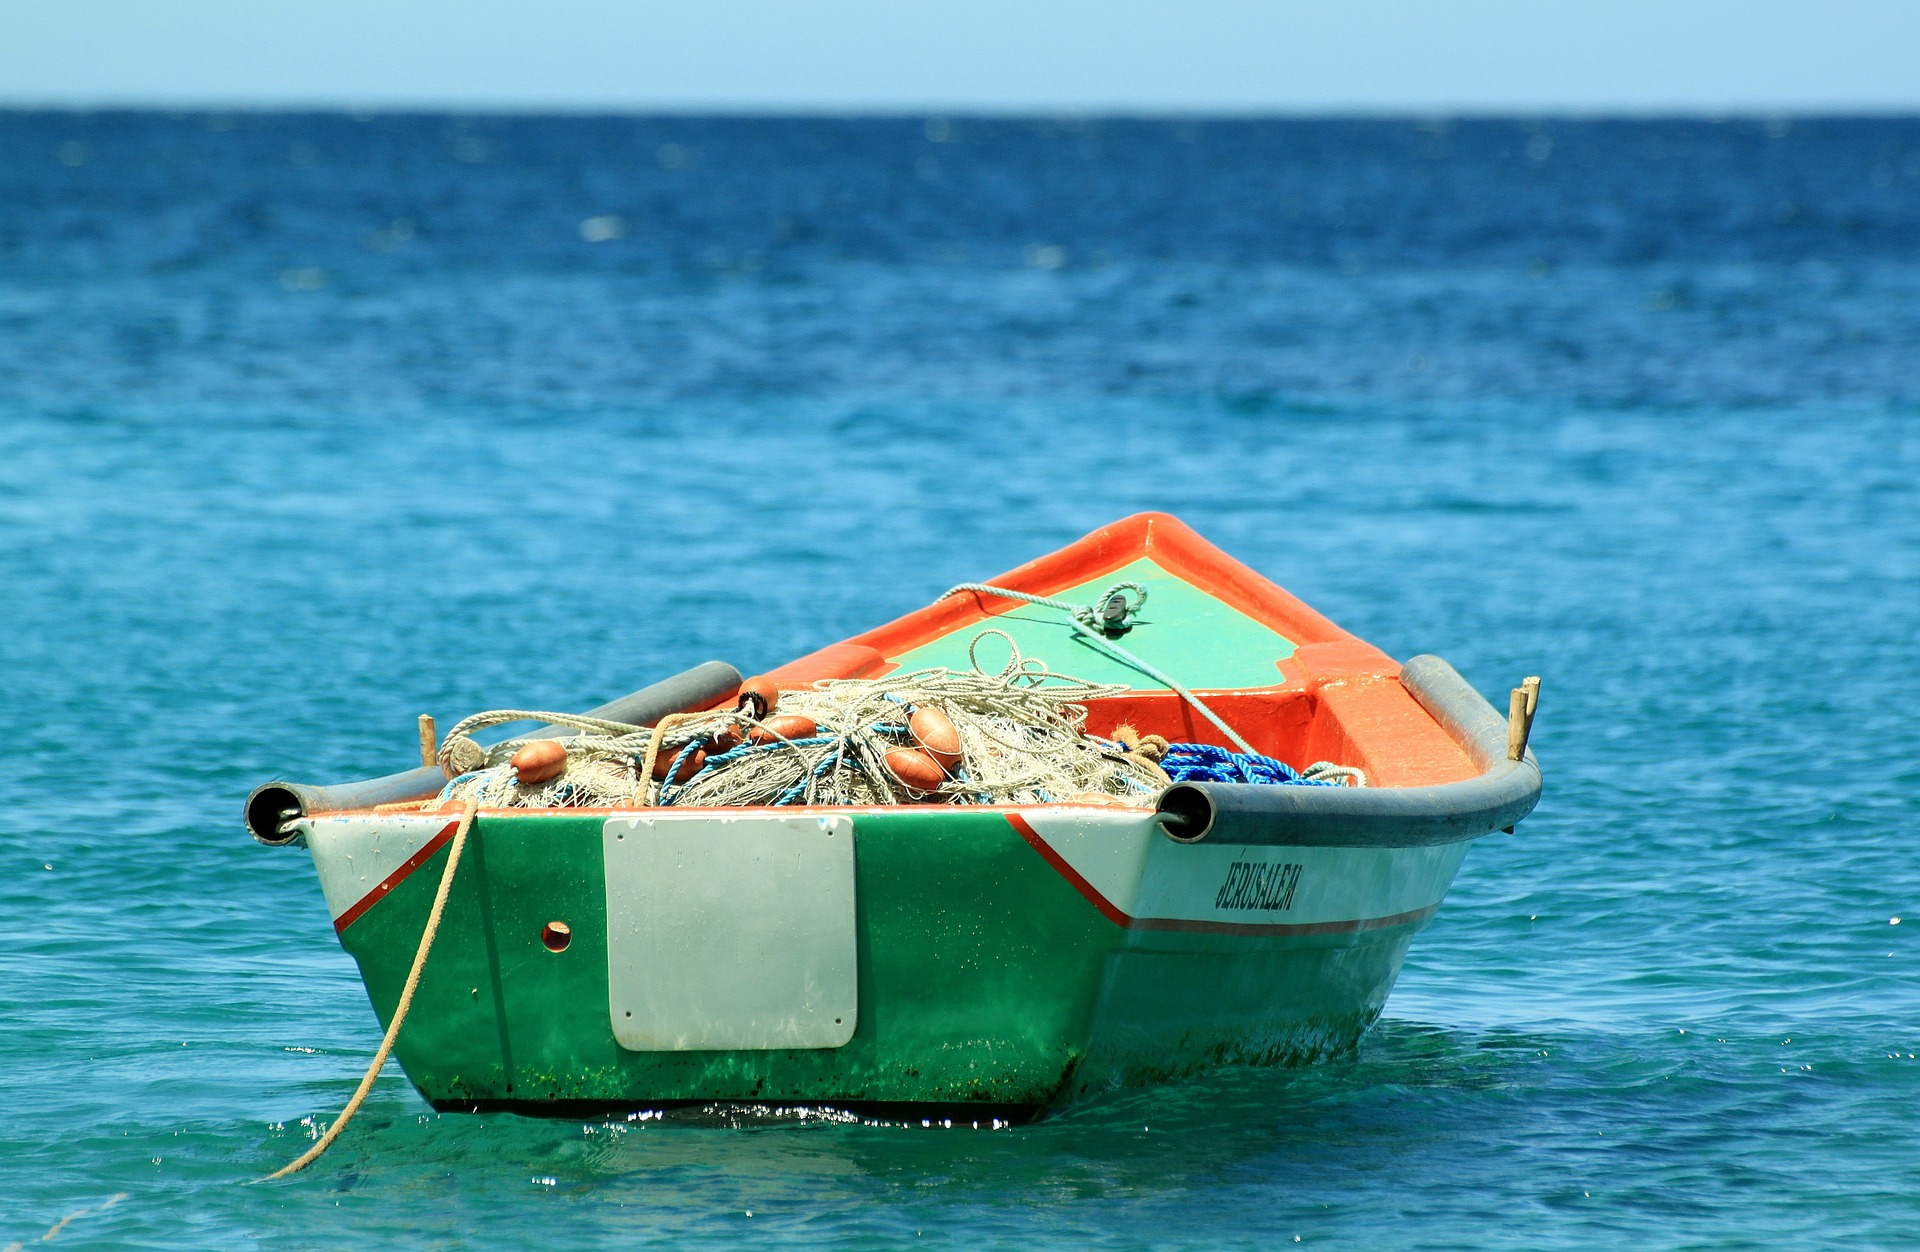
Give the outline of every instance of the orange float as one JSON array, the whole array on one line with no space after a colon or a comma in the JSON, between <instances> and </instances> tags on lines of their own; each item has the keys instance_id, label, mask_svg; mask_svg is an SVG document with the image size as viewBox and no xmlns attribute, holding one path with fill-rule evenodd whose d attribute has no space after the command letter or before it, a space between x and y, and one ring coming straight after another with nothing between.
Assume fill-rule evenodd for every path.
<instances>
[{"instance_id":1,"label":"orange float","mask_svg":"<svg viewBox=\"0 0 1920 1252\"><path fill-rule=\"evenodd\" d=\"M748 734L749 741L755 744L762 745L782 740L795 740L809 738L816 734L818 727L813 719L797 714L783 714L764 719L759 726L752 728Z\"/></svg>"},{"instance_id":2,"label":"orange float","mask_svg":"<svg viewBox=\"0 0 1920 1252\"><path fill-rule=\"evenodd\" d=\"M702 748L694 751L673 777L671 781L677 784L688 782L702 768L707 756L706 750ZM656 781L665 779L675 760L684 749L684 745L680 748L668 749L664 747L656 758L652 775Z\"/></svg>"},{"instance_id":3,"label":"orange float","mask_svg":"<svg viewBox=\"0 0 1920 1252\"><path fill-rule=\"evenodd\" d=\"M935 791L947 778L946 772L928 752L918 748L897 747L887 750L883 759L888 772L899 782L912 791L923 793Z\"/></svg>"},{"instance_id":4,"label":"orange float","mask_svg":"<svg viewBox=\"0 0 1920 1252\"><path fill-rule=\"evenodd\" d=\"M740 688L736 707L757 719L763 719L777 707L779 698L779 688L772 680L763 676L757 676L744 681Z\"/></svg>"},{"instance_id":5,"label":"orange float","mask_svg":"<svg viewBox=\"0 0 1920 1252\"><path fill-rule=\"evenodd\" d=\"M949 774L962 760L961 742L956 727L947 713L936 706L919 706L911 715L908 723L911 733L922 749L938 763Z\"/></svg>"},{"instance_id":6,"label":"orange float","mask_svg":"<svg viewBox=\"0 0 1920 1252\"><path fill-rule=\"evenodd\" d=\"M566 746L560 740L544 739L526 744L514 753L509 762L520 785L527 786L549 781L565 771L567 760Z\"/></svg>"}]
</instances>

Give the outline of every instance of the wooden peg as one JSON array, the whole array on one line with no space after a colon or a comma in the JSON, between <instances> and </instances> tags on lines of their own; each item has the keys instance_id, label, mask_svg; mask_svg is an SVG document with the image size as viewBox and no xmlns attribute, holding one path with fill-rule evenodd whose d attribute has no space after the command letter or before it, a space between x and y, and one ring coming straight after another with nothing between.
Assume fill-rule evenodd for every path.
<instances>
[{"instance_id":1,"label":"wooden peg","mask_svg":"<svg viewBox=\"0 0 1920 1252\"><path fill-rule=\"evenodd\" d=\"M1518 761L1524 758L1538 704L1539 676L1529 676L1523 680L1522 686L1510 690L1508 754L1510 760Z\"/></svg>"},{"instance_id":2,"label":"wooden peg","mask_svg":"<svg viewBox=\"0 0 1920 1252\"><path fill-rule=\"evenodd\" d=\"M437 762L437 734L434 717L430 714L421 714L418 719L418 733L422 768L434 767Z\"/></svg>"},{"instance_id":3,"label":"wooden peg","mask_svg":"<svg viewBox=\"0 0 1920 1252\"><path fill-rule=\"evenodd\" d=\"M1519 687L1510 690L1508 737L1508 759L1517 762L1523 758L1528 735L1526 721L1526 693Z\"/></svg>"}]
</instances>

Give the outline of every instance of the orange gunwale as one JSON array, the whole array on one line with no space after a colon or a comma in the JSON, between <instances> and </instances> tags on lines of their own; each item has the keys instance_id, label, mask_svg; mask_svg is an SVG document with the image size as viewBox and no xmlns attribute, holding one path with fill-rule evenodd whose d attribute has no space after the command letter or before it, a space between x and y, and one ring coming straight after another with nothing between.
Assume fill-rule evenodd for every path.
<instances>
[{"instance_id":1,"label":"orange gunwale","mask_svg":"<svg viewBox=\"0 0 1920 1252\"><path fill-rule=\"evenodd\" d=\"M1171 515L1149 511L1120 520L1055 551L986 581L1001 587L1047 597L1116 571L1143 557L1150 557L1162 568L1305 648L1329 644L1355 645L1367 655L1343 659L1344 666L1372 664L1383 677L1398 677L1398 663L1344 630L1294 596L1239 563ZM886 624L783 665L768 676L795 688L820 679L876 676L892 668L890 659L967 626L1024 607L1020 602L973 593L944 598ZM1282 685L1296 681L1282 669Z\"/></svg>"}]
</instances>

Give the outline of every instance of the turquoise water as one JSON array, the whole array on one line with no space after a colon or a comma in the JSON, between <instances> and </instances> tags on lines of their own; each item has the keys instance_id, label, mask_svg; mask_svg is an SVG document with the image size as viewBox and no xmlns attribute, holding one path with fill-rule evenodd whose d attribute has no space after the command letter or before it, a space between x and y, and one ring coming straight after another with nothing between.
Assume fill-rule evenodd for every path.
<instances>
[{"instance_id":1,"label":"turquoise water","mask_svg":"<svg viewBox=\"0 0 1920 1252\"><path fill-rule=\"evenodd\" d=\"M0 114L0 691L15 734L0 800L0 1242L77 1246L737 1245L1484 1246L1908 1245L1920 1237L1920 947L1920 722L1920 123L973 123ZM1164 508L1390 653L1439 652L1488 693L1541 673L1545 801L1515 835L1480 840L1357 1057L1297 1072L1230 1070L1005 1131L693 1117L610 1123L433 1114L392 1067L341 1144L297 1180L239 1186L296 1155L348 1096L379 1035L304 857L247 840L239 801L266 777L361 777L410 760L416 713L589 705L711 656L754 670L862 629L1140 508Z\"/></svg>"}]
</instances>

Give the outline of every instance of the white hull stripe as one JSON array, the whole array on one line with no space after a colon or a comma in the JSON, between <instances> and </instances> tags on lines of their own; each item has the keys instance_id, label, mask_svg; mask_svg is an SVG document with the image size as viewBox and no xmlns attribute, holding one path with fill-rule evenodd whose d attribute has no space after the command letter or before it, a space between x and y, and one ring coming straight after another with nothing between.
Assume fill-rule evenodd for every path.
<instances>
[{"instance_id":1,"label":"white hull stripe","mask_svg":"<svg viewBox=\"0 0 1920 1252\"><path fill-rule=\"evenodd\" d=\"M449 842L458 821L435 815L401 817L324 819L311 823L308 841L337 934L349 927Z\"/></svg>"},{"instance_id":2,"label":"white hull stripe","mask_svg":"<svg viewBox=\"0 0 1920 1252\"><path fill-rule=\"evenodd\" d=\"M1465 848L1361 849L1180 845L1164 838L1150 815L1062 810L1005 814L1012 829L1104 916L1126 930L1270 937L1328 935L1424 924L1438 909Z\"/></svg>"},{"instance_id":3,"label":"white hull stripe","mask_svg":"<svg viewBox=\"0 0 1920 1252\"><path fill-rule=\"evenodd\" d=\"M1229 934L1256 937L1328 935L1423 924L1439 908L1467 844L1389 850L1177 844L1165 838L1150 813L1062 808L1004 814L1011 828L1107 920L1129 931ZM436 814L321 820L310 826L309 844L337 932L343 932L448 843L457 822Z\"/></svg>"}]
</instances>

